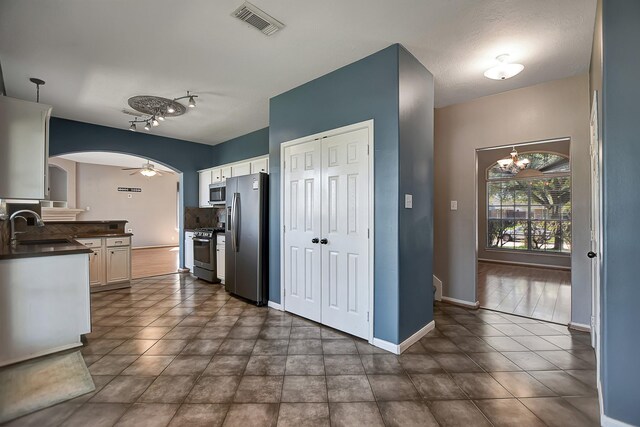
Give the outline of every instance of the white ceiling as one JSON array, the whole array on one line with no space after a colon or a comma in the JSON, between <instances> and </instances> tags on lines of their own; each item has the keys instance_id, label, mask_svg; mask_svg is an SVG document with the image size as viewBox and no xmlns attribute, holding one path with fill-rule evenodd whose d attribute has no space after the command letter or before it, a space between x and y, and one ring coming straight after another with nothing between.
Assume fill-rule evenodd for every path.
<instances>
[{"instance_id":1,"label":"white ceiling","mask_svg":"<svg viewBox=\"0 0 640 427\"><path fill-rule=\"evenodd\" d=\"M311 1L289 0L253 0L255 4L287 25L271 38L229 16L243 0L139 0L79 1L1 0L0 5L0 54L8 95L31 100L35 99L35 88L27 79L36 76L47 82L41 89L41 102L53 105L55 116L126 129L128 117L121 112L131 95L150 94L172 98L183 95L187 89L199 94L198 107L153 129L153 133L213 145L268 125L268 99L395 43L400 42L434 74L436 83L436 106L440 107L499 92L587 72L595 17L595 0L333 0ZM507 81L492 81L483 77L483 71L495 64L495 56L506 52L527 67L521 74Z\"/></svg>"},{"instance_id":2,"label":"white ceiling","mask_svg":"<svg viewBox=\"0 0 640 427\"><path fill-rule=\"evenodd\" d=\"M146 158L123 154L108 152L82 152L80 153L76 153L57 156L56 157L74 161L80 163L85 163L101 165L115 166L125 168L139 168L148 161ZM171 171L171 169L150 159L150 161L159 171Z\"/></svg>"}]
</instances>

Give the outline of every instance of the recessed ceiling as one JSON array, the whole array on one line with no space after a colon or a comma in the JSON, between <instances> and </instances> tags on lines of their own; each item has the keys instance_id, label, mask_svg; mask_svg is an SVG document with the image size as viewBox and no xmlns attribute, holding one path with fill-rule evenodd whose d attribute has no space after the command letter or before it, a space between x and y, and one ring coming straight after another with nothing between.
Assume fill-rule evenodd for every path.
<instances>
[{"instance_id":1,"label":"recessed ceiling","mask_svg":"<svg viewBox=\"0 0 640 427\"><path fill-rule=\"evenodd\" d=\"M139 168L149 160L159 171L172 171L171 169L153 160L135 156L124 154L108 152L82 152L80 153L76 153L57 156L55 157L65 159L80 163L84 163L101 165L114 166L125 168Z\"/></svg>"},{"instance_id":2,"label":"recessed ceiling","mask_svg":"<svg viewBox=\"0 0 640 427\"><path fill-rule=\"evenodd\" d=\"M253 0L254 4L284 23L286 28L269 37L231 16L242 0L208 0L170 1L166 0L106 1L65 0L55 1L25 0L3 0L0 4L0 55L8 96L35 100L35 88L27 79L36 76L47 81L41 89L41 102L53 105L53 116L127 129L129 116L122 113L130 96L147 94L171 98L183 95L187 89L199 95L197 108L152 130L155 134L214 145L268 125L268 99L399 41L435 75L436 106L440 107L516 88L584 73L588 70L594 25L596 0L398 0L394 1L346 0L301 1L291 0ZM496 55L507 53L526 67L521 74L507 81L488 81L482 73L495 64Z\"/></svg>"}]
</instances>

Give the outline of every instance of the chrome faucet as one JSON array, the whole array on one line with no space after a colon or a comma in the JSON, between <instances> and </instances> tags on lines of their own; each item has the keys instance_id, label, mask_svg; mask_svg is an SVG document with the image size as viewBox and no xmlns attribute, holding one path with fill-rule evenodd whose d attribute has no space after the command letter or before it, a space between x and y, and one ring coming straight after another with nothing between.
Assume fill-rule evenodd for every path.
<instances>
[{"instance_id":1,"label":"chrome faucet","mask_svg":"<svg viewBox=\"0 0 640 427\"><path fill-rule=\"evenodd\" d=\"M40 216L36 212L26 209L22 209L24 210L19 210L13 213L9 218L10 222L11 236L11 241L12 246L17 244L16 234L17 235L25 232L15 231L15 219L20 218L27 221L26 217L19 214L25 214L27 213L32 215L36 220L36 224L38 227L42 227L45 225Z\"/></svg>"}]
</instances>

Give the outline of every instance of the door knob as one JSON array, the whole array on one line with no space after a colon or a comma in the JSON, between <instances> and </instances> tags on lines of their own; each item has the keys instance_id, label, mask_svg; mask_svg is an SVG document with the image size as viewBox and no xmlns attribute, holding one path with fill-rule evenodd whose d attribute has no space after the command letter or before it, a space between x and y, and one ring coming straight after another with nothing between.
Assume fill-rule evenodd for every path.
<instances>
[{"instance_id":1,"label":"door knob","mask_svg":"<svg viewBox=\"0 0 640 427\"><path fill-rule=\"evenodd\" d=\"M587 257L590 258L594 258L598 255L595 252L591 251L590 250L587 254Z\"/></svg>"},{"instance_id":2,"label":"door knob","mask_svg":"<svg viewBox=\"0 0 640 427\"><path fill-rule=\"evenodd\" d=\"M319 243L319 238L315 237L317 238L313 238L312 241L312 243L316 244Z\"/></svg>"},{"instance_id":3,"label":"door knob","mask_svg":"<svg viewBox=\"0 0 640 427\"><path fill-rule=\"evenodd\" d=\"M328 244L328 240L325 238L324 238L320 240L320 243L323 244Z\"/></svg>"}]
</instances>

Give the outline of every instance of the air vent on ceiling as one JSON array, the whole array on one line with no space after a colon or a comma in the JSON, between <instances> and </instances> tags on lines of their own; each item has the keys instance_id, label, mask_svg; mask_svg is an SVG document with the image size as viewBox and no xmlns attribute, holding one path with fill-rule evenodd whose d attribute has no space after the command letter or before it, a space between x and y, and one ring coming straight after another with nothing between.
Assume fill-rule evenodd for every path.
<instances>
[{"instance_id":1,"label":"air vent on ceiling","mask_svg":"<svg viewBox=\"0 0 640 427\"><path fill-rule=\"evenodd\" d=\"M284 27L284 24L274 18L258 8L254 5L248 2L244 2L241 6L232 13L233 16L247 23L268 36L272 35Z\"/></svg>"}]
</instances>

